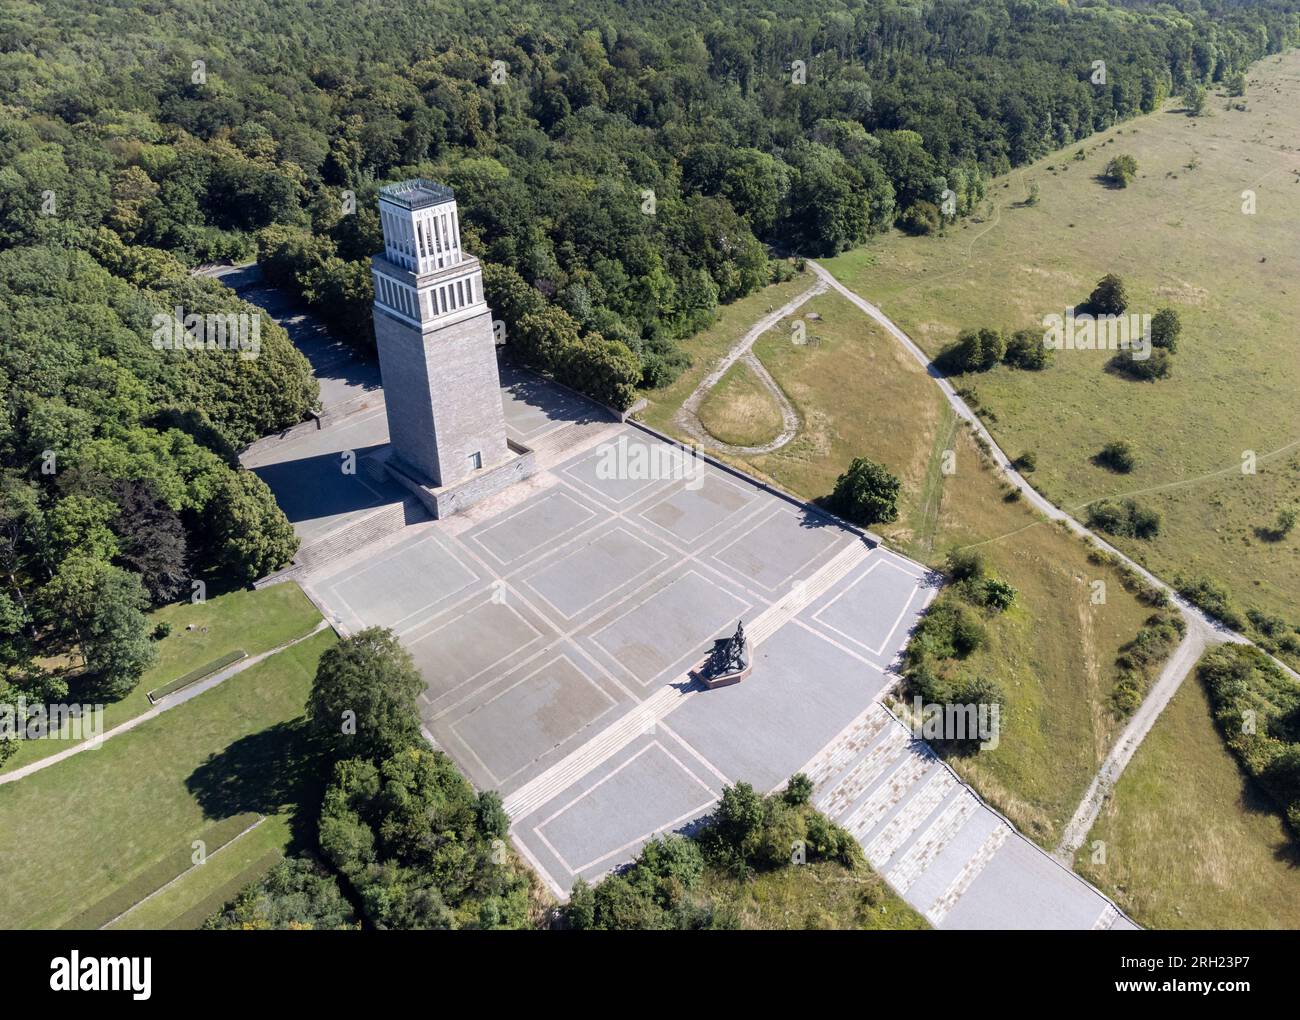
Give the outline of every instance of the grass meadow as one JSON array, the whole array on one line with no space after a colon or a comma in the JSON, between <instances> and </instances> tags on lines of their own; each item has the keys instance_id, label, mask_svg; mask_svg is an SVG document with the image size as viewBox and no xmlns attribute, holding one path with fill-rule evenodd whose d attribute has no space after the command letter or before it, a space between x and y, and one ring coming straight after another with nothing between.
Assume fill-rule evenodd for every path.
<instances>
[{"instance_id":1,"label":"grass meadow","mask_svg":"<svg viewBox=\"0 0 1300 1020\"><path fill-rule=\"evenodd\" d=\"M1144 741L1104 807L1075 863L1079 871L1111 895L1139 923L1158 928L1217 929L1300 929L1300 859L1275 807L1262 796L1223 746L1212 717L1209 698L1195 674L1189 676Z\"/></svg>"},{"instance_id":2,"label":"grass meadow","mask_svg":"<svg viewBox=\"0 0 1300 1020\"><path fill-rule=\"evenodd\" d=\"M933 357L967 327L1042 328L1042 316L1084 302L1100 276L1115 271L1127 284L1130 311L1153 313L1165 305L1178 311L1184 326L1170 379L1140 383L1107 371L1108 351L1057 351L1053 366L1036 374L1002 367L953 380L976 391L987 426L1010 456L1033 450L1039 465L1033 482L1054 501L1081 514L1084 503L1129 492L1164 515L1162 533L1152 541L1116 540L1129 553L1165 578L1205 575L1227 584L1240 609L1259 608L1300 626L1300 532L1272 542L1265 535L1282 506L1300 507L1300 343L1294 329L1300 289L1300 52L1257 63L1250 76L1244 111L1229 108L1222 94L1209 99L1206 116L1191 118L1174 99L1160 112L1126 123L991 182L987 209L941 236L916 238L894 233L825 263L841 281L881 307ZM1128 439L1138 454L1137 468L1129 475L1114 475L1091 461L1106 441ZM1133 155L1140 173L1126 189L1111 188L1098 178L1108 160L1119 152ZM1258 458L1256 474L1242 474L1247 450ZM1254 192L1255 213L1242 212L1246 191Z\"/></svg>"}]
</instances>

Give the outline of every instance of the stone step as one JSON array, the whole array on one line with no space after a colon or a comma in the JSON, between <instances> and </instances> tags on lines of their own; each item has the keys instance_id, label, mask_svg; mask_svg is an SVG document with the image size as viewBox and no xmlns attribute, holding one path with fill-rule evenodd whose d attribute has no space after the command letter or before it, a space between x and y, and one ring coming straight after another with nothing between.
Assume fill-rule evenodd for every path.
<instances>
[{"instance_id":1,"label":"stone step","mask_svg":"<svg viewBox=\"0 0 1300 1020\"><path fill-rule=\"evenodd\" d=\"M1011 831L1006 825L999 823L985 839L979 848L964 865L945 891L939 895L925 912L926 917L936 927L941 925L948 914L983 870L989 861L1005 842Z\"/></svg>"},{"instance_id":2,"label":"stone step","mask_svg":"<svg viewBox=\"0 0 1300 1020\"><path fill-rule=\"evenodd\" d=\"M537 777L522 786L504 799L504 807L511 820L525 817L642 735L651 732L656 722L678 706L688 693L681 686L664 687Z\"/></svg>"},{"instance_id":3,"label":"stone step","mask_svg":"<svg viewBox=\"0 0 1300 1020\"><path fill-rule=\"evenodd\" d=\"M894 768L908 751L909 739L904 728L895 726L888 729L878 744L873 747L850 769L837 782L818 803L819 808L830 817L837 818L849 810L856 801L883 776Z\"/></svg>"},{"instance_id":4,"label":"stone step","mask_svg":"<svg viewBox=\"0 0 1300 1020\"><path fill-rule=\"evenodd\" d=\"M541 437L531 444L539 469L549 469L617 435L623 427L621 422L606 420L593 420L576 422L565 425Z\"/></svg>"},{"instance_id":5,"label":"stone step","mask_svg":"<svg viewBox=\"0 0 1300 1020\"><path fill-rule=\"evenodd\" d=\"M912 748L910 753L894 771L873 789L870 795L840 823L860 842L891 812L934 764L931 759Z\"/></svg>"},{"instance_id":6,"label":"stone step","mask_svg":"<svg viewBox=\"0 0 1300 1020\"><path fill-rule=\"evenodd\" d=\"M906 894L913 884L951 842L959 831L976 812L978 805L974 798L962 789L954 800L950 801L928 828L916 839L886 876L900 894Z\"/></svg>"},{"instance_id":7,"label":"stone step","mask_svg":"<svg viewBox=\"0 0 1300 1020\"><path fill-rule=\"evenodd\" d=\"M887 724L892 721L891 716L874 704L863 713L827 748L821 752L805 767L804 772L812 781L815 789L822 786L846 768L867 748L872 744Z\"/></svg>"},{"instance_id":8,"label":"stone step","mask_svg":"<svg viewBox=\"0 0 1300 1020\"><path fill-rule=\"evenodd\" d=\"M400 531L407 526L430 520L428 512L413 496L378 508L300 549L294 559L294 565L304 571L315 571L374 542Z\"/></svg>"},{"instance_id":9,"label":"stone step","mask_svg":"<svg viewBox=\"0 0 1300 1020\"><path fill-rule=\"evenodd\" d=\"M915 792L894 817L886 824L865 849L866 855L870 863L879 870L883 869L926 819L958 785L956 781L946 769L939 769L932 772L919 791Z\"/></svg>"},{"instance_id":10,"label":"stone step","mask_svg":"<svg viewBox=\"0 0 1300 1020\"><path fill-rule=\"evenodd\" d=\"M865 543L855 540L811 576L796 583L790 593L755 618L748 632L751 642L756 644L766 639L795 617L800 612L842 579L854 568L870 555L871 549Z\"/></svg>"}]
</instances>

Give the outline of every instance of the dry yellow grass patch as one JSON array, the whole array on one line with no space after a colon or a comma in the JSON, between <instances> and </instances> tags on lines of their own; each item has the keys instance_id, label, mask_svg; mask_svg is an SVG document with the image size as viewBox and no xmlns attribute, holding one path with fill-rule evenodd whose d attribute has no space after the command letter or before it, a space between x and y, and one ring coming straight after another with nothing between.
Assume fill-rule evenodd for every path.
<instances>
[{"instance_id":1,"label":"dry yellow grass patch","mask_svg":"<svg viewBox=\"0 0 1300 1020\"><path fill-rule=\"evenodd\" d=\"M775 439L783 428L783 418L781 409L776 399L745 361L741 360L731 367L700 405L699 422L709 434L719 441L732 445L746 447L759 446Z\"/></svg>"}]
</instances>

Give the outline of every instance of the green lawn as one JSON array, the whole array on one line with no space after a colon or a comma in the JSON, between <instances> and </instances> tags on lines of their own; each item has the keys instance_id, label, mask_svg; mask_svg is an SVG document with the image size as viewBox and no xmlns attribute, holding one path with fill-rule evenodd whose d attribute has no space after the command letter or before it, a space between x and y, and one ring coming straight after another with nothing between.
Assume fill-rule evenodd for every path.
<instances>
[{"instance_id":1,"label":"green lawn","mask_svg":"<svg viewBox=\"0 0 1300 1020\"><path fill-rule=\"evenodd\" d=\"M1253 928L1300 929L1300 859L1275 807L1255 789L1224 745L1213 722L1208 697L1194 673L1186 679L1137 752L1102 811L1076 861L1079 871L1108 893L1141 924L1159 928L1220 929ZM1094 840L1104 843L1104 862L1093 864Z\"/></svg>"},{"instance_id":2,"label":"green lawn","mask_svg":"<svg viewBox=\"0 0 1300 1020\"><path fill-rule=\"evenodd\" d=\"M937 440L951 435L951 418L938 387L893 339L840 295L828 292L809 301L799 312L800 317L814 312L820 319L807 322L806 344L792 343L789 319L762 335L754 351L799 412L801 427L794 440L773 453L745 458L749 468L808 498L829 494L839 474L855 456L870 456L903 480L903 511L898 522L873 528L898 548L910 552L927 494L927 477Z\"/></svg>"},{"instance_id":3,"label":"green lawn","mask_svg":"<svg viewBox=\"0 0 1300 1020\"><path fill-rule=\"evenodd\" d=\"M160 656L127 697L105 706L103 727L106 731L149 710L147 692L240 648L252 656L269 650L309 633L321 620L320 614L296 583L289 582L260 589L236 589L210 598L201 605L187 602L166 606L150 614L151 625L167 622L171 633L156 644ZM0 772L15 769L67 749L66 742L41 740L22 743L15 754L0 768ZM80 700L74 688L69 695L70 700Z\"/></svg>"},{"instance_id":4,"label":"green lawn","mask_svg":"<svg viewBox=\"0 0 1300 1020\"><path fill-rule=\"evenodd\" d=\"M1300 440L1300 361L1293 324L1300 297L1300 52L1266 59L1253 69L1245 112L1227 111L1222 97L1211 98L1205 118L1188 118L1173 101L1163 110L1106 132L992 182L988 208L939 237L914 238L895 233L825 263L843 282L881 307L933 357L967 327L1042 328L1042 317L1084 301L1101 275L1116 271L1125 281L1134 313L1174 307L1184 323L1171 379L1137 383L1105 371L1110 352L1058 351L1051 367L1035 374L1001 367L954 381L975 389L992 433L1011 457L1032 449L1039 460L1034 484L1064 507L1131 491L1164 515L1162 534L1153 541L1119 540L1118 545L1164 577L1201 572L1228 584L1243 609L1254 606L1300 624L1300 533L1275 543L1258 535L1285 505L1300 506L1300 446L1266 459L1265 455ZM1123 438L1135 445L1140 462L1131 475L1111 475L1090 459L1106 442ZM1096 179L1108 160L1121 151L1136 157L1140 175L1127 189L1112 189ZM1245 450L1261 457L1256 475L1241 474ZM1242 213L1242 191L1256 192L1257 213ZM1023 204L1031 181L1041 189L1036 205Z\"/></svg>"},{"instance_id":5,"label":"green lawn","mask_svg":"<svg viewBox=\"0 0 1300 1020\"><path fill-rule=\"evenodd\" d=\"M124 885L137 884L138 900L183 870L195 838L218 846L246 825L241 818L223 838L211 837L222 821L242 816L283 816L258 839L270 839L278 850L289 839L295 806L304 801L303 786L317 781L305 767L298 726L318 658L337 639L327 630L244 671L215 688L102 745L0 788L0 859L5 862L6 880L0 888L0 926L11 928L57 927L68 923ZM160 924L167 910L183 911L222 885L221 854L149 911Z\"/></svg>"},{"instance_id":6,"label":"green lawn","mask_svg":"<svg viewBox=\"0 0 1300 1020\"><path fill-rule=\"evenodd\" d=\"M273 815L220 849L209 847L210 855L203 864L193 865L172 884L110 925L113 929L156 930L167 928L198 928L208 916L219 910L241 890L264 875L280 858L290 838L288 821L283 815Z\"/></svg>"}]
</instances>

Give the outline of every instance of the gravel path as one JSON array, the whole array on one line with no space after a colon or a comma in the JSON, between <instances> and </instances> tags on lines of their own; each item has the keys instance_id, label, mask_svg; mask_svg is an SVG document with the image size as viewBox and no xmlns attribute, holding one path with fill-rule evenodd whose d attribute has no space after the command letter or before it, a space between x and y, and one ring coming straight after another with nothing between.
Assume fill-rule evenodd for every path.
<instances>
[{"instance_id":1,"label":"gravel path","mask_svg":"<svg viewBox=\"0 0 1300 1020\"><path fill-rule=\"evenodd\" d=\"M819 278L813 286L781 307L758 320L728 351L711 373L702 380L683 403L674 417L674 426L704 447L735 455L758 455L772 452L788 443L797 433L799 426L798 415L786 396L752 351L752 346L759 336L793 313L813 297L827 291L826 279ZM698 411L705 397L736 362L744 361L781 407L783 423L781 433L770 442L757 446L738 446L724 443L709 434L700 421Z\"/></svg>"}]
</instances>

